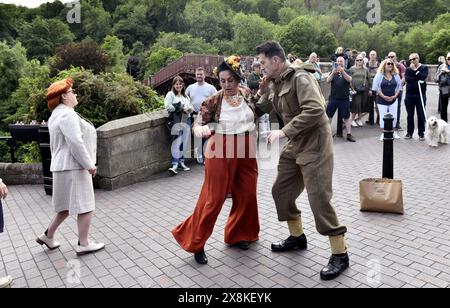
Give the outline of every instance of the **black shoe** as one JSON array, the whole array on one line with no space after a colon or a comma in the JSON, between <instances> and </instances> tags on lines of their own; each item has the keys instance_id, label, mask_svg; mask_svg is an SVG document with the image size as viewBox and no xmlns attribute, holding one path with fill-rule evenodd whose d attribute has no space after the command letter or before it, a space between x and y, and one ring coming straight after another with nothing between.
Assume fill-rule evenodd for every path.
<instances>
[{"instance_id":1,"label":"black shoe","mask_svg":"<svg viewBox=\"0 0 450 308\"><path fill-rule=\"evenodd\" d=\"M335 137L339 138L343 138L343 135L341 134L336 134Z\"/></svg>"},{"instance_id":2,"label":"black shoe","mask_svg":"<svg viewBox=\"0 0 450 308\"><path fill-rule=\"evenodd\" d=\"M237 247L242 250L248 250L250 246L250 243L247 241L241 241L236 243L230 246L235 247Z\"/></svg>"},{"instance_id":3,"label":"black shoe","mask_svg":"<svg viewBox=\"0 0 450 308\"><path fill-rule=\"evenodd\" d=\"M195 261L198 263L203 265L208 263L208 260L204 251L200 251L202 252L196 253L194 255Z\"/></svg>"},{"instance_id":4,"label":"black shoe","mask_svg":"<svg viewBox=\"0 0 450 308\"><path fill-rule=\"evenodd\" d=\"M412 135L411 134L407 134L404 138L404 139L408 140L412 139Z\"/></svg>"},{"instance_id":5,"label":"black shoe","mask_svg":"<svg viewBox=\"0 0 450 308\"><path fill-rule=\"evenodd\" d=\"M303 250L307 248L307 240L305 235L304 234L298 237L292 236L281 242L277 243L273 243L271 246L271 250L275 252L283 252L292 250L297 249Z\"/></svg>"},{"instance_id":6,"label":"black shoe","mask_svg":"<svg viewBox=\"0 0 450 308\"><path fill-rule=\"evenodd\" d=\"M356 142L356 140L351 134L347 134L347 141L352 142Z\"/></svg>"},{"instance_id":7,"label":"black shoe","mask_svg":"<svg viewBox=\"0 0 450 308\"><path fill-rule=\"evenodd\" d=\"M349 267L349 260L348 253L344 253L346 254L336 255L332 255L327 266L323 268L321 272L320 271L320 276L322 280L331 280L337 278L343 271Z\"/></svg>"}]
</instances>

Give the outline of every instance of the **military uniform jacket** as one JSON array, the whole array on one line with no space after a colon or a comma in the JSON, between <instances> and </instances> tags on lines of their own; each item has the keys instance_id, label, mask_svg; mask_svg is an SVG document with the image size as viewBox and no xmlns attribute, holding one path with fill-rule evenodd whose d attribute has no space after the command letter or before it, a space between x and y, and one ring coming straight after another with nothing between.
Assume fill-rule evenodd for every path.
<instances>
[{"instance_id":1,"label":"military uniform jacket","mask_svg":"<svg viewBox=\"0 0 450 308\"><path fill-rule=\"evenodd\" d=\"M321 161L333 158L333 143L331 129L328 118L326 114L326 103L318 83L312 73L316 72L310 64L302 64L297 66L287 66L279 78L270 82L269 89L260 99L257 104L258 107L268 113L273 110L283 119L285 126L282 130L289 140L283 149L281 155L288 158L295 159L299 165L305 165L314 162L320 158Z\"/></svg>"}]
</instances>

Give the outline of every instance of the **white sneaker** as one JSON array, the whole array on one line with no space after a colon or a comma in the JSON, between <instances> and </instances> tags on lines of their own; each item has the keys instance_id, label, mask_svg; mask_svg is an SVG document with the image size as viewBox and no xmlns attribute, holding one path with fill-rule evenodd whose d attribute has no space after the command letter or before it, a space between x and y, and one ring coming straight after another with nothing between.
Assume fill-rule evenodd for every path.
<instances>
[{"instance_id":1,"label":"white sneaker","mask_svg":"<svg viewBox=\"0 0 450 308\"><path fill-rule=\"evenodd\" d=\"M357 125L356 121L352 121L352 122L351 126L354 127L358 127L358 123Z\"/></svg>"},{"instance_id":2,"label":"white sneaker","mask_svg":"<svg viewBox=\"0 0 450 308\"><path fill-rule=\"evenodd\" d=\"M178 170L178 166L177 165L173 165L172 167L167 170L174 175L177 175L178 173L177 168Z\"/></svg>"},{"instance_id":3,"label":"white sneaker","mask_svg":"<svg viewBox=\"0 0 450 308\"><path fill-rule=\"evenodd\" d=\"M13 280L11 276L7 276L5 277L1 277L0 280L0 288L5 288L9 286L12 282L12 280Z\"/></svg>"},{"instance_id":4,"label":"white sneaker","mask_svg":"<svg viewBox=\"0 0 450 308\"><path fill-rule=\"evenodd\" d=\"M384 141L384 133L382 133L379 139L379 141Z\"/></svg>"},{"instance_id":5,"label":"white sneaker","mask_svg":"<svg viewBox=\"0 0 450 308\"><path fill-rule=\"evenodd\" d=\"M360 119L359 118L356 122L359 127L363 127L363 125L364 125Z\"/></svg>"},{"instance_id":6,"label":"white sneaker","mask_svg":"<svg viewBox=\"0 0 450 308\"><path fill-rule=\"evenodd\" d=\"M180 168L184 171L188 171L192 170L190 168L186 166L184 162L180 162L179 165Z\"/></svg>"},{"instance_id":7,"label":"white sneaker","mask_svg":"<svg viewBox=\"0 0 450 308\"><path fill-rule=\"evenodd\" d=\"M400 139L400 137L395 131L394 134L394 139Z\"/></svg>"},{"instance_id":8,"label":"white sneaker","mask_svg":"<svg viewBox=\"0 0 450 308\"><path fill-rule=\"evenodd\" d=\"M60 243L54 240L54 238L52 239L48 238L44 233L37 238L36 241L38 244L43 245L45 244L51 251L60 247Z\"/></svg>"},{"instance_id":9,"label":"white sneaker","mask_svg":"<svg viewBox=\"0 0 450 308\"><path fill-rule=\"evenodd\" d=\"M75 248L77 256L82 256L88 254L97 252L105 248L105 244L103 243L99 243L91 242L86 246L77 245L76 250Z\"/></svg>"}]
</instances>

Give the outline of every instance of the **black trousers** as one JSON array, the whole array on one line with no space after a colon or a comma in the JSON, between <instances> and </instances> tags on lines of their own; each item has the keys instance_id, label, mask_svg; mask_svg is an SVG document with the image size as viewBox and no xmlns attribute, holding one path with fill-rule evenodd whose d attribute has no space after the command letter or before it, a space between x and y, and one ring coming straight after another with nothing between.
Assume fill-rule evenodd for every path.
<instances>
[{"instance_id":1,"label":"black trousers","mask_svg":"<svg viewBox=\"0 0 450 308\"><path fill-rule=\"evenodd\" d=\"M440 96L440 107L441 119L447 122L448 124L448 107L449 95L443 96L441 93Z\"/></svg>"}]
</instances>

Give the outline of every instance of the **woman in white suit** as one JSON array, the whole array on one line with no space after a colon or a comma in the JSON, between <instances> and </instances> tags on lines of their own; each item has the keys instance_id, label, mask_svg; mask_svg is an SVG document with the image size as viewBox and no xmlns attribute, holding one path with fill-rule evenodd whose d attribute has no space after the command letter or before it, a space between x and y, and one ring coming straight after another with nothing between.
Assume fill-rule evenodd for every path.
<instances>
[{"instance_id":1,"label":"woman in white suit","mask_svg":"<svg viewBox=\"0 0 450 308\"><path fill-rule=\"evenodd\" d=\"M53 194L52 203L57 213L47 229L36 241L40 244L45 245L50 249L57 249L60 245L54 238L56 230L69 215L78 215L78 227L79 239L76 251L78 256L99 251L106 246L102 243L96 243L88 239L89 229L95 208L95 201L92 177L96 175L97 169L95 165L97 137L95 128L90 122L75 112L74 108L78 103L75 92L72 88L73 80L68 78L54 83L49 87L47 95L48 107L53 111L48 123L50 138L50 145L52 157L51 168L53 175Z\"/></svg>"}]
</instances>

